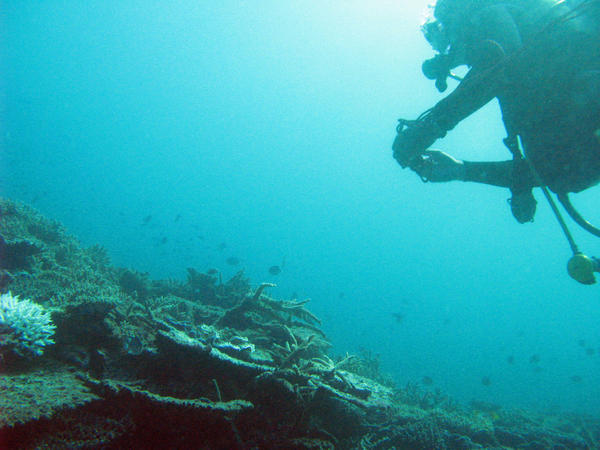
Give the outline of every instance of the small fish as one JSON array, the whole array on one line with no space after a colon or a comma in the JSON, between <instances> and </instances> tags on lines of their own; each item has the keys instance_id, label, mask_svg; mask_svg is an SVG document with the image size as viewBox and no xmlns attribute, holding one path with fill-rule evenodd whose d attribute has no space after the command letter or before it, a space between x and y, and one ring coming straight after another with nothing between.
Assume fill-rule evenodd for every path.
<instances>
[{"instance_id":1,"label":"small fish","mask_svg":"<svg viewBox=\"0 0 600 450\"><path fill-rule=\"evenodd\" d=\"M180 220L181 216L181 214L177 214L174 220L174 222L178 222Z\"/></svg>"},{"instance_id":2,"label":"small fish","mask_svg":"<svg viewBox=\"0 0 600 450\"><path fill-rule=\"evenodd\" d=\"M509 356L508 356L506 360L508 364L514 364L514 357L515 356L511 355Z\"/></svg>"},{"instance_id":3,"label":"small fish","mask_svg":"<svg viewBox=\"0 0 600 450\"><path fill-rule=\"evenodd\" d=\"M540 356L538 354L534 354L529 358L529 362L532 364L536 364L540 362Z\"/></svg>"},{"instance_id":4,"label":"small fish","mask_svg":"<svg viewBox=\"0 0 600 450\"><path fill-rule=\"evenodd\" d=\"M166 244L168 242L168 238L165 236L160 239L159 244L162 245Z\"/></svg>"},{"instance_id":5,"label":"small fish","mask_svg":"<svg viewBox=\"0 0 600 450\"><path fill-rule=\"evenodd\" d=\"M220 272L215 268L209 268L206 272L207 275L209 275L213 276L218 274Z\"/></svg>"},{"instance_id":6,"label":"small fish","mask_svg":"<svg viewBox=\"0 0 600 450\"><path fill-rule=\"evenodd\" d=\"M228 258L227 257L226 263L233 266L238 265L240 261L237 257L232 256Z\"/></svg>"},{"instance_id":7,"label":"small fish","mask_svg":"<svg viewBox=\"0 0 600 450\"><path fill-rule=\"evenodd\" d=\"M433 379L431 377L427 376L423 376L421 381L424 385L429 386L433 384Z\"/></svg>"},{"instance_id":8,"label":"small fish","mask_svg":"<svg viewBox=\"0 0 600 450\"><path fill-rule=\"evenodd\" d=\"M593 348L586 348L585 351L588 356L593 356L595 353L595 349Z\"/></svg>"},{"instance_id":9,"label":"small fish","mask_svg":"<svg viewBox=\"0 0 600 450\"><path fill-rule=\"evenodd\" d=\"M570 379L573 383L574 382L578 383L582 381L582 378L578 375L574 375L570 377Z\"/></svg>"},{"instance_id":10,"label":"small fish","mask_svg":"<svg viewBox=\"0 0 600 450\"><path fill-rule=\"evenodd\" d=\"M343 299L345 297L345 293L344 292L340 292L338 296L340 298L338 299Z\"/></svg>"},{"instance_id":11,"label":"small fish","mask_svg":"<svg viewBox=\"0 0 600 450\"><path fill-rule=\"evenodd\" d=\"M152 215L147 215L143 218L142 225L147 225L152 219Z\"/></svg>"},{"instance_id":12,"label":"small fish","mask_svg":"<svg viewBox=\"0 0 600 450\"><path fill-rule=\"evenodd\" d=\"M218 250L223 251L227 246L225 242L221 242L217 247Z\"/></svg>"},{"instance_id":13,"label":"small fish","mask_svg":"<svg viewBox=\"0 0 600 450\"><path fill-rule=\"evenodd\" d=\"M285 265L285 255L284 257L281 264L282 265L274 265L269 268L268 271L270 274L275 276L276 275L280 274Z\"/></svg>"},{"instance_id":14,"label":"small fish","mask_svg":"<svg viewBox=\"0 0 600 450\"><path fill-rule=\"evenodd\" d=\"M396 320L397 323L401 323L402 322L404 318L404 314L403 314L399 312L394 312L396 313L392 313L392 317Z\"/></svg>"},{"instance_id":15,"label":"small fish","mask_svg":"<svg viewBox=\"0 0 600 450\"><path fill-rule=\"evenodd\" d=\"M585 347L586 345L585 340L581 339L579 340L578 341L578 345L581 347Z\"/></svg>"},{"instance_id":16,"label":"small fish","mask_svg":"<svg viewBox=\"0 0 600 450\"><path fill-rule=\"evenodd\" d=\"M491 380L489 376L483 376L481 380L482 385L486 386L490 386L491 384Z\"/></svg>"}]
</instances>

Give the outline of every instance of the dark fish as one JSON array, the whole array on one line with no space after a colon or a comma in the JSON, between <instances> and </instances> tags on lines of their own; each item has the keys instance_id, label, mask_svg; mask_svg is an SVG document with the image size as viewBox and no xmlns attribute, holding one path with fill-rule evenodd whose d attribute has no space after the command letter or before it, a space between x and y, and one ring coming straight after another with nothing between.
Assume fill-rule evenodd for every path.
<instances>
[{"instance_id":1,"label":"dark fish","mask_svg":"<svg viewBox=\"0 0 600 450\"><path fill-rule=\"evenodd\" d=\"M584 339L580 339L579 341L578 339L578 345L581 347L585 347L586 344Z\"/></svg>"},{"instance_id":2,"label":"dark fish","mask_svg":"<svg viewBox=\"0 0 600 450\"><path fill-rule=\"evenodd\" d=\"M142 226L143 225L147 225L152 219L152 215L148 215L143 218Z\"/></svg>"},{"instance_id":3,"label":"dark fish","mask_svg":"<svg viewBox=\"0 0 600 450\"><path fill-rule=\"evenodd\" d=\"M508 364L514 364L514 357L515 356L511 355L509 356L508 356L506 360Z\"/></svg>"},{"instance_id":4,"label":"dark fish","mask_svg":"<svg viewBox=\"0 0 600 450\"><path fill-rule=\"evenodd\" d=\"M159 242L159 244L163 245L167 243L168 239L167 237L162 237Z\"/></svg>"},{"instance_id":5,"label":"dark fish","mask_svg":"<svg viewBox=\"0 0 600 450\"><path fill-rule=\"evenodd\" d=\"M491 384L491 380L489 376L483 376L481 380L482 385L486 386L490 386Z\"/></svg>"},{"instance_id":6,"label":"dark fish","mask_svg":"<svg viewBox=\"0 0 600 450\"><path fill-rule=\"evenodd\" d=\"M404 317L405 316L401 313L397 312L396 313L392 313L392 317L396 320L397 323L401 323L403 321Z\"/></svg>"},{"instance_id":7,"label":"dark fish","mask_svg":"<svg viewBox=\"0 0 600 450\"><path fill-rule=\"evenodd\" d=\"M539 366L535 366L533 369L533 372L536 373L541 373L543 370L543 368Z\"/></svg>"},{"instance_id":8,"label":"dark fish","mask_svg":"<svg viewBox=\"0 0 600 450\"><path fill-rule=\"evenodd\" d=\"M240 261L239 260L237 257L232 257L234 256L227 258L226 263L233 266L238 265Z\"/></svg>"},{"instance_id":9,"label":"dark fish","mask_svg":"<svg viewBox=\"0 0 600 450\"><path fill-rule=\"evenodd\" d=\"M220 243L217 247L218 250L223 251L227 246L225 242L221 242L223 243Z\"/></svg>"},{"instance_id":10,"label":"dark fish","mask_svg":"<svg viewBox=\"0 0 600 450\"><path fill-rule=\"evenodd\" d=\"M586 348L585 352L586 352L587 355L592 356L595 354L595 349L593 348Z\"/></svg>"},{"instance_id":11,"label":"dark fish","mask_svg":"<svg viewBox=\"0 0 600 450\"><path fill-rule=\"evenodd\" d=\"M529 358L529 362L532 364L536 364L540 362L540 356L538 354L534 354Z\"/></svg>"},{"instance_id":12,"label":"dark fish","mask_svg":"<svg viewBox=\"0 0 600 450\"><path fill-rule=\"evenodd\" d=\"M271 275L276 275L280 274L285 265L285 256L282 261L281 265L274 265L269 268L268 271Z\"/></svg>"},{"instance_id":13,"label":"dark fish","mask_svg":"<svg viewBox=\"0 0 600 450\"><path fill-rule=\"evenodd\" d=\"M216 275L220 272L215 268L211 268L207 270L206 273L207 274L213 276L211 275Z\"/></svg>"},{"instance_id":14,"label":"dark fish","mask_svg":"<svg viewBox=\"0 0 600 450\"><path fill-rule=\"evenodd\" d=\"M446 326L450 324L451 322L450 318L445 318L443 322L443 326L444 325Z\"/></svg>"},{"instance_id":15,"label":"dark fish","mask_svg":"<svg viewBox=\"0 0 600 450\"><path fill-rule=\"evenodd\" d=\"M180 220L181 216L181 214L177 214L174 220L174 222L176 222Z\"/></svg>"},{"instance_id":16,"label":"dark fish","mask_svg":"<svg viewBox=\"0 0 600 450\"><path fill-rule=\"evenodd\" d=\"M342 299L345 297L345 293L344 292L340 292L338 296L341 300Z\"/></svg>"},{"instance_id":17,"label":"dark fish","mask_svg":"<svg viewBox=\"0 0 600 450\"><path fill-rule=\"evenodd\" d=\"M582 381L582 378L578 375L574 375L570 377L570 380L577 383Z\"/></svg>"},{"instance_id":18,"label":"dark fish","mask_svg":"<svg viewBox=\"0 0 600 450\"><path fill-rule=\"evenodd\" d=\"M423 376L422 379L422 383L425 385L429 386L433 384L433 379L431 377L427 376Z\"/></svg>"}]
</instances>

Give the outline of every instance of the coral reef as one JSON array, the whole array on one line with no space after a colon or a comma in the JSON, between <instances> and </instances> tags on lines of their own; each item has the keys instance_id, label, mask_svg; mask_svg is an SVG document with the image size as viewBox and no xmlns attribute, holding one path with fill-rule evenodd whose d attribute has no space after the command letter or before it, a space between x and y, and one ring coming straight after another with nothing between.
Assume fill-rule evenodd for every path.
<instances>
[{"instance_id":1,"label":"coral reef","mask_svg":"<svg viewBox=\"0 0 600 450\"><path fill-rule=\"evenodd\" d=\"M0 265L0 288L31 299L27 307L45 308L50 312L29 315L39 319L50 314L55 327L54 342L37 358L6 360L0 366L0 443L7 448L293 448L297 449L358 448L368 449L407 448L594 448L600 435L600 423L590 418L538 415L482 405L461 406L442 393L411 385L400 388L379 372L378 358L367 351L360 355L329 356L330 343L320 327L320 320L308 310L308 300L281 301L268 295L271 285L265 282L253 289L241 271L225 282L217 271L205 274L189 267L186 280L155 280L136 270L112 267L102 247L82 248L59 224L45 219L27 206L0 199L0 250L12 254L10 264Z\"/></svg>"}]
</instances>

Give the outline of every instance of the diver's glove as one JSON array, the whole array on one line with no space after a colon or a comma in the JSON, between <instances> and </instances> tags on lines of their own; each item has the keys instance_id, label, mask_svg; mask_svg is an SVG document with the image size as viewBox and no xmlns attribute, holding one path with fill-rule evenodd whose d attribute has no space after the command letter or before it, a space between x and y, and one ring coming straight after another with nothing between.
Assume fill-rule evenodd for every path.
<instances>
[{"instance_id":1,"label":"diver's glove","mask_svg":"<svg viewBox=\"0 0 600 450\"><path fill-rule=\"evenodd\" d=\"M512 197L508 201L513 217L520 223L533 222L536 210L537 201L535 199L532 193L531 189L516 193L512 191Z\"/></svg>"},{"instance_id":2,"label":"diver's glove","mask_svg":"<svg viewBox=\"0 0 600 450\"><path fill-rule=\"evenodd\" d=\"M444 137L446 133L431 116L431 114L427 114L416 120L412 121L400 119L396 129L397 134L392 146L393 152L393 156L402 167L413 166L420 163L420 155L428 148L439 138Z\"/></svg>"},{"instance_id":3,"label":"diver's glove","mask_svg":"<svg viewBox=\"0 0 600 450\"><path fill-rule=\"evenodd\" d=\"M445 182L457 180L465 181L466 175L466 170L465 163L444 152L435 150L427 150L422 153L420 161L411 165L411 169L415 171L420 176L423 181L434 182Z\"/></svg>"}]
</instances>

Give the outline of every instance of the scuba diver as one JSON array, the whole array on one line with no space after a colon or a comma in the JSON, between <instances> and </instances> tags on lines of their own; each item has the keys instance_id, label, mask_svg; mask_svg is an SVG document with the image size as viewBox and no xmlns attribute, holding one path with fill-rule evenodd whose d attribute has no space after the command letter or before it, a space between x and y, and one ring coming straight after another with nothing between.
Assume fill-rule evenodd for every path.
<instances>
[{"instance_id":1,"label":"scuba diver","mask_svg":"<svg viewBox=\"0 0 600 450\"><path fill-rule=\"evenodd\" d=\"M554 192L576 222L600 237L600 231L583 219L569 202L568 193L576 193L600 183L600 0L438 0L433 8L433 17L422 26L422 31L436 53L434 57L424 62L422 68L424 75L434 81L440 93L446 90L448 77L460 80L455 90L413 121L400 119L393 145L393 156L403 168L408 167L419 175L423 181L444 182L455 180L469 181L507 188L511 191L510 206L513 216L521 223L533 221L537 203L532 193L533 187L542 187L555 212L560 216L546 188ZM443 137L461 121L494 99L498 99L507 136L504 142L512 156L511 160L488 162L461 161L444 152L428 149L436 140ZM565 225L564 230L573 251L578 272L572 277L585 284L593 284L593 271L600 271L599 259L586 257L578 251ZM465 65L470 69L462 79L452 73L453 68Z\"/></svg>"}]
</instances>

